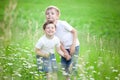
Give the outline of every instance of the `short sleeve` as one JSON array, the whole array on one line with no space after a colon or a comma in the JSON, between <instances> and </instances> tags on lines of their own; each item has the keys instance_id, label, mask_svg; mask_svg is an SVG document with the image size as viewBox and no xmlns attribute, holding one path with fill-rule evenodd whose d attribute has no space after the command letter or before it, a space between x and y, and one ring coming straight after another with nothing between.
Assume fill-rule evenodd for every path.
<instances>
[{"instance_id":1,"label":"short sleeve","mask_svg":"<svg viewBox=\"0 0 120 80\"><path fill-rule=\"evenodd\" d=\"M35 48L41 49L43 45L42 39L39 39L35 46Z\"/></svg>"},{"instance_id":2,"label":"short sleeve","mask_svg":"<svg viewBox=\"0 0 120 80\"><path fill-rule=\"evenodd\" d=\"M68 31L72 31L73 28L68 22L64 21L63 24L66 30Z\"/></svg>"}]
</instances>

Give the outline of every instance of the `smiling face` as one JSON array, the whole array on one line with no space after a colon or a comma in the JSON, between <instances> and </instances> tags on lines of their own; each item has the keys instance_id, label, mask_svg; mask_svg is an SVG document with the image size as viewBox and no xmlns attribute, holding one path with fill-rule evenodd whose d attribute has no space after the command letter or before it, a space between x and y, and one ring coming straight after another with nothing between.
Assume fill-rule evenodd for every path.
<instances>
[{"instance_id":1,"label":"smiling face","mask_svg":"<svg viewBox=\"0 0 120 80\"><path fill-rule=\"evenodd\" d=\"M55 32L55 25L51 23L49 24L47 24L44 30L44 31L46 35L46 36L50 37L54 36Z\"/></svg>"},{"instance_id":2,"label":"smiling face","mask_svg":"<svg viewBox=\"0 0 120 80\"><path fill-rule=\"evenodd\" d=\"M54 21L58 20L59 16L58 12L53 8L49 9L46 11L46 20L49 22L56 22Z\"/></svg>"}]
</instances>

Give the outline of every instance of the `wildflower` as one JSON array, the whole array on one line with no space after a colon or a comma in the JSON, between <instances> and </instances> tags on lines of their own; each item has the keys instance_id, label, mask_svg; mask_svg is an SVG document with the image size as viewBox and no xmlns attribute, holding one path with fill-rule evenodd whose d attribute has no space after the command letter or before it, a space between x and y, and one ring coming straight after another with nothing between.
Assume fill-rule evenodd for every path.
<instances>
[{"instance_id":1,"label":"wildflower","mask_svg":"<svg viewBox=\"0 0 120 80\"><path fill-rule=\"evenodd\" d=\"M63 70L63 75L67 75L68 74L64 71Z\"/></svg>"},{"instance_id":2,"label":"wildflower","mask_svg":"<svg viewBox=\"0 0 120 80\"><path fill-rule=\"evenodd\" d=\"M108 76L104 77L107 79L105 80L110 80L110 77L106 77Z\"/></svg>"},{"instance_id":3,"label":"wildflower","mask_svg":"<svg viewBox=\"0 0 120 80\"><path fill-rule=\"evenodd\" d=\"M81 77L82 77L85 75L83 74L78 75Z\"/></svg>"},{"instance_id":4,"label":"wildflower","mask_svg":"<svg viewBox=\"0 0 120 80\"><path fill-rule=\"evenodd\" d=\"M22 75L21 74L17 74L17 76L21 77Z\"/></svg>"},{"instance_id":5,"label":"wildflower","mask_svg":"<svg viewBox=\"0 0 120 80\"><path fill-rule=\"evenodd\" d=\"M96 71L92 71L94 73L98 73Z\"/></svg>"},{"instance_id":6,"label":"wildflower","mask_svg":"<svg viewBox=\"0 0 120 80\"><path fill-rule=\"evenodd\" d=\"M115 80L119 80L119 77L115 77Z\"/></svg>"},{"instance_id":7,"label":"wildflower","mask_svg":"<svg viewBox=\"0 0 120 80\"><path fill-rule=\"evenodd\" d=\"M30 72L30 74L34 74L34 72Z\"/></svg>"},{"instance_id":8,"label":"wildflower","mask_svg":"<svg viewBox=\"0 0 120 80\"><path fill-rule=\"evenodd\" d=\"M90 80L96 80L94 78L90 78Z\"/></svg>"},{"instance_id":9,"label":"wildflower","mask_svg":"<svg viewBox=\"0 0 120 80\"><path fill-rule=\"evenodd\" d=\"M12 66L14 64L12 63L8 63L9 66Z\"/></svg>"},{"instance_id":10,"label":"wildflower","mask_svg":"<svg viewBox=\"0 0 120 80\"><path fill-rule=\"evenodd\" d=\"M98 65L99 68L102 64L104 64L101 60Z\"/></svg>"},{"instance_id":11,"label":"wildflower","mask_svg":"<svg viewBox=\"0 0 120 80\"><path fill-rule=\"evenodd\" d=\"M9 78L7 76L3 76L4 80L5 79Z\"/></svg>"},{"instance_id":12,"label":"wildflower","mask_svg":"<svg viewBox=\"0 0 120 80\"><path fill-rule=\"evenodd\" d=\"M118 70L114 69L113 68L112 72L118 72Z\"/></svg>"},{"instance_id":13,"label":"wildflower","mask_svg":"<svg viewBox=\"0 0 120 80\"><path fill-rule=\"evenodd\" d=\"M120 73L118 75L120 78Z\"/></svg>"},{"instance_id":14,"label":"wildflower","mask_svg":"<svg viewBox=\"0 0 120 80\"><path fill-rule=\"evenodd\" d=\"M99 75L102 73L98 72L98 76Z\"/></svg>"},{"instance_id":15,"label":"wildflower","mask_svg":"<svg viewBox=\"0 0 120 80\"><path fill-rule=\"evenodd\" d=\"M94 69L94 66L90 66L89 69L92 70Z\"/></svg>"}]
</instances>

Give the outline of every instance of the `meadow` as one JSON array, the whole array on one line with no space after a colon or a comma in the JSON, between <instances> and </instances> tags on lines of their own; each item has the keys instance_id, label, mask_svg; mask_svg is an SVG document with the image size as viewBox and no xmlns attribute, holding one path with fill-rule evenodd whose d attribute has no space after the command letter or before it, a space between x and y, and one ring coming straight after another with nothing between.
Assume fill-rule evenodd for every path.
<instances>
[{"instance_id":1,"label":"meadow","mask_svg":"<svg viewBox=\"0 0 120 80\"><path fill-rule=\"evenodd\" d=\"M75 28L77 29L79 41L80 41L80 52L78 58L78 60L79 64L77 65L78 69L78 71L77 80L120 80L120 5L120 1L118 0L64 0L0 0L0 80L44 80L43 75L45 74L37 72L36 57L34 47L38 39L44 34L42 28L42 26L45 20L45 11L46 7L50 5L54 5L58 7L60 9L61 13L60 19L65 20L69 23ZM62 70L61 70L59 65L58 78L60 80L64 80L64 77L62 75ZM57 62L60 64L60 56L56 54L57 58ZM73 78L73 76L70 77Z\"/></svg>"}]
</instances>

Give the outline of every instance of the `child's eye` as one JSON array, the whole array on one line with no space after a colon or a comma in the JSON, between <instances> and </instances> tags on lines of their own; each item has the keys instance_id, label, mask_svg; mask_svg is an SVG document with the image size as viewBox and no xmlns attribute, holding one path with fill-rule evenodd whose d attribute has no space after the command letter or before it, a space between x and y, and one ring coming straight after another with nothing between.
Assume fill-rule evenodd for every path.
<instances>
[{"instance_id":1,"label":"child's eye","mask_svg":"<svg viewBox=\"0 0 120 80\"><path fill-rule=\"evenodd\" d=\"M53 15L54 15L54 13L50 13Z\"/></svg>"},{"instance_id":2,"label":"child's eye","mask_svg":"<svg viewBox=\"0 0 120 80\"><path fill-rule=\"evenodd\" d=\"M46 13L46 15L49 15L49 13Z\"/></svg>"},{"instance_id":3,"label":"child's eye","mask_svg":"<svg viewBox=\"0 0 120 80\"><path fill-rule=\"evenodd\" d=\"M51 14L48 12L46 12L46 15Z\"/></svg>"}]
</instances>

